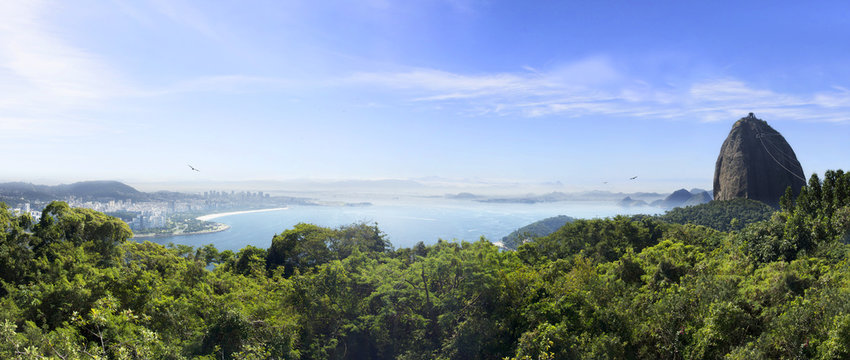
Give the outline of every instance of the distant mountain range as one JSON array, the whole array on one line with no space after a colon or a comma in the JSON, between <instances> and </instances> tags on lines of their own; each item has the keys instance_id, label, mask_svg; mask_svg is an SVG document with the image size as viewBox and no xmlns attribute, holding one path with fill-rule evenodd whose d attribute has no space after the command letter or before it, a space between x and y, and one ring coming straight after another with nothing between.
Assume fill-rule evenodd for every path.
<instances>
[{"instance_id":1,"label":"distant mountain range","mask_svg":"<svg viewBox=\"0 0 850 360\"><path fill-rule=\"evenodd\" d=\"M681 189L676 191L664 198L649 202L642 200L633 199L632 197L627 196L618 202L621 206L628 207L657 207L665 209L672 209L678 207L684 207L697 205L709 202L714 198L711 192L697 188L691 190Z\"/></svg>"},{"instance_id":2,"label":"distant mountain range","mask_svg":"<svg viewBox=\"0 0 850 360\"><path fill-rule=\"evenodd\" d=\"M0 200L11 200L46 201L73 196L87 201L104 200L125 200L142 201L151 199L153 195L141 192L130 186L117 181L84 181L75 183L50 186L20 182L0 183Z\"/></svg>"},{"instance_id":3,"label":"distant mountain range","mask_svg":"<svg viewBox=\"0 0 850 360\"><path fill-rule=\"evenodd\" d=\"M616 201L623 198L624 196L645 201L652 201L664 198L665 194L643 192L629 193L601 191L589 191L572 193L556 192L552 192L544 194L531 194L512 196L494 196L478 195L467 192L443 195L445 198L467 200L471 200L490 203L537 203L567 201L585 201L589 200L602 201Z\"/></svg>"},{"instance_id":4,"label":"distant mountain range","mask_svg":"<svg viewBox=\"0 0 850 360\"><path fill-rule=\"evenodd\" d=\"M185 199L189 197L196 197L196 195L167 191L161 191L150 193L142 192L128 185L118 181L85 181L69 184L62 184L53 186L19 182L0 183L0 201L10 204L20 202L41 201L43 202L66 198L72 196L83 201L122 201L131 200L135 202L146 201L158 201Z\"/></svg>"},{"instance_id":5,"label":"distant mountain range","mask_svg":"<svg viewBox=\"0 0 850 360\"><path fill-rule=\"evenodd\" d=\"M142 192L122 182L104 180L106 181L87 181L51 186L20 182L0 183L0 201L10 204L26 201L49 201L73 196L83 201L124 201L128 200L139 201L175 200L199 196L186 193L163 191L150 193ZM651 192L627 193L603 191L598 190L572 193L556 192L510 196L494 196L480 195L467 192L443 195L444 198L467 200L490 203L541 203L567 201L617 201L620 205L629 207L638 206L652 206L668 209L705 203L712 199L711 193L701 189L684 190L680 189L669 195ZM332 185L339 188L356 187L379 184L383 187L410 187L417 183L409 181L382 180L380 181L346 181L336 182ZM291 198L292 201L304 199Z\"/></svg>"},{"instance_id":6,"label":"distant mountain range","mask_svg":"<svg viewBox=\"0 0 850 360\"><path fill-rule=\"evenodd\" d=\"M613 201L624 207L656 207L666 209L702 204L711 201L713 197L710 191L696 188L691 190L681 189L666 195L661 193L647 192L625 193L620 192L594 191L578 192L574 193L554 192L543 194L532 194L513 196L497 196L497 197L481 195L465 192L444 195L445 198L464 200L470 200L489 203L529 203L527 204L567 201Z\"/></svg>"},{"instance_id":7,"label":"distant mountain range","mask_svg":"<svg viewBox=\"0 0 850 360\"><path fill-rule=\"evenodd\" d=\"M20 182L14 182L0 183L0 201L12 206L27 202L41 203L73 197L84 202L91 201L95 202L122 201L130 200L134 202L165 201L183 201L204 199L202 195L195 193L168 191L144 192L118 181L84 181L74 183L51 186ZM273 202L292 204L315 205L318 203L311 198L284 196L270 196ZM240 194L231 194L230 197L215 199L219 205L235 207L245 207L244 201L253 201L239 198ZM348 206L361 206L366 203L342 203Z\"/></svg>"}]
</instances>

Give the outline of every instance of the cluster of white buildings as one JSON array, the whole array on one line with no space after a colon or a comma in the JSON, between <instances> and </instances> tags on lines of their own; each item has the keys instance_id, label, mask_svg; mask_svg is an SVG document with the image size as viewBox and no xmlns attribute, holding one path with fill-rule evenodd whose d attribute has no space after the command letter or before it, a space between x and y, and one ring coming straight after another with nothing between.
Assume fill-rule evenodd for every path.
<instances>
[{"instance_id":1,"label":"cluster of white buildings","mask_svg":"<svg viewBox=\"0 0 850 360\"><path fill-rule=\"evenodd\" d=\"M165 228L167 224L168 218L165 214L149 214L142 213L135 217L130 221L127 222L131 229L135 231L141 230L161 228Z\"/></svg>"},{"instance_id":2,"label":"cluster of white buildings","mask_svg":"<svg viewBox=\"0 0 850 360\"><path fill-rule=\"evenodd\" d=\"M208 205L204 200L196 199L177 200L167 201L135 202L131 200L123 200L104 202L97 202L89 201L83 202L72 198L68 200L68 204L73 207L78 207L87 208L106 213L110 213L123 212L137 214L129 220L125 216L125 220L132 230L136 231L161 228L165 228L168 224L169 216L176 213L181 213L197 211L204 211L208 209Z\"/></svg>"},{"instance_id":3,"label":"cluster of white buildings","mask_svg":"<svg viewBox=\"0 0 850 360\"><path fill-rule=\"evenodd\" d=\"M35 220L36 222L40 219L41 215L41 210L35 210L32 208L30 203L26 203L19 207L11 209L14 213L18 215L29 214L31 218Z\"/></svg>"},{"instance_id":4,"label":"cluster of white buildings","mask_svg":"<svg viewBox=\"0 0 850 360\"><path fill-rule=\"evenodd\" d=\"M86 208L105 213L123 213L122 217L134 231L162 228L168 226L170 216L177 213L184 213L217 211L238 207L247 203L255 204L267 201L271 195L260 192L243 191L239 192L231 191L229 192L212 190L203 193L201 198L188 196L181 200L135 202L131 200L111 200L106 202L92 201L86 201L72 196L62 200L72 207ZM48 203L28 203L23 203L12 209L17 214L27 213L36 221L40 220L42 210Z\"/></svg>"},{"instance_id":5,"label":"cluster of white buildings","mask_svg":"<svg viewBox=\"0 0 850 360\"><path fill-rule=\"evenodd\" d=\"M192 206L188 204L169 202L142 202L134 203L130 200L124 201L95 202L89 201L84 202L72 198L64 200L72 207L87 208L101 212L108 213L124 212L128 214L136 214L131 220L127 221L132 230L142 230L166 227L168 220L168 215L175 213L178 208L184 211ZM19 215L29 214L36 223L40 220L42 211L46 204L38 204L24 203L10 210Z\"/></svg>"},{"instance_id":6,"label":"cluster of white buildings","mask_svg":"<svg viewBox=\"0 0 850 360\"><path fill-rule=\"evenodd\" d=\"M221 199L232 201L259 201L270 198L270 194L265 193L261 191L256 192L246 191L237 192L233 191L229 192L223 191L210 190L203 193L203 198L209 200L223 200Z\"/></svg>"}]
</instances>

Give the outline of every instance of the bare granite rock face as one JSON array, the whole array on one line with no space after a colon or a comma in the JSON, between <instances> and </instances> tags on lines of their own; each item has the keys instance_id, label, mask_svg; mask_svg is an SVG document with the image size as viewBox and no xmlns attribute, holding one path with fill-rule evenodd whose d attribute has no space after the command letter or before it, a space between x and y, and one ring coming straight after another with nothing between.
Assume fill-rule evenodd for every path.
<instances>
[{"instance_id":1,"label":"bare granite rock face","mask_svg":"<svg viewBox=\"0 0 850 360\"><path fill-rule=\"evenodd\" d=\"M729 200L737 198L746 198L760 201L773 206L778 206L779 199L790 185L795 195L799 194L800 188L806 184L803 170L793 150L781 134L772 128L764 121L755 117L752 112L746 117L738 120L733 126L722 146L716 163L713 190L715 200Z\"/></svg>"}]
</instances>

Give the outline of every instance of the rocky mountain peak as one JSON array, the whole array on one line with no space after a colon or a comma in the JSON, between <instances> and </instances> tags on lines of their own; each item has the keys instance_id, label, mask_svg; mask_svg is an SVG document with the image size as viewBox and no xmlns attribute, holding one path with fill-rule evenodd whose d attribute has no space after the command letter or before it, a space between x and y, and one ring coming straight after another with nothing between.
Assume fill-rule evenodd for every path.
<instances>
[{"instance_id":1,"label":"rocky mountain peak","mask_svg":"<svg viewBox=\"0 0 850 360\"><path fill-rule=\"evenodd\" d=\"M805 182L804 172L793 150L781 134L768 125L766 121L756 118L752 112L746 117L739 119L733 126L722 146L716 163L713 192L715 200L729 200L737 198L746 198L760 201L777 207L779 199L784 193L786 188L790 185L796 196Z\"/></svg>"}]
</instances>

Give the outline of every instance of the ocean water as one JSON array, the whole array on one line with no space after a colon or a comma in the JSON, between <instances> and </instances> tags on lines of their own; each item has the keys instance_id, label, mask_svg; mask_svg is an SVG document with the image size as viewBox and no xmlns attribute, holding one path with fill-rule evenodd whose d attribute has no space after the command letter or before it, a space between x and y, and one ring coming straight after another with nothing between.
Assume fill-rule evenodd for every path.
<instances>
[{"instance_id":1,"label":"ocean water","mask_svg":"<svg viewBox=\"0 0 850 360\"><path fill-rule=\"evenodd\" d=\"M659 212L657 208L623 208L611 202L585 201L527 204L482 203L468 200L425 199L414 201L382 201L369 206L290 206L285 210L230 215L210 220L230 225L230 229L222 232L207 234L141 239L163 244L173 243L194 246L212 244L220 250L239 250L247 245L268 248L274 235L282 232L301 222L330 227L336 227L362 221L376 224L387 236L395 248L410 247L421 241L427 244L436 243L438 239L476 241L482 236L491 241L497 241L514 230L538 220L559 215L565 215L577 218L600 218L623 214L646 214Z\"/></svg>"}]
</instances>

